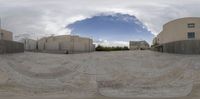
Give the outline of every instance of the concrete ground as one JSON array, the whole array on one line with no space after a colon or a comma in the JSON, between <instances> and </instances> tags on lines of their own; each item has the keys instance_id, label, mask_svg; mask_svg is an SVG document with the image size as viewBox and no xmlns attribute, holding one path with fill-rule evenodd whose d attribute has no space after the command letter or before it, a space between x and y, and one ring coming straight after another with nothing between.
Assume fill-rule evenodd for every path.
<instances>
[{"instance_id":1,"label":"concrete ground","mask_svg":"<svg viewBox=\"0 0 200 99\"><path fill-rule=\"evenodd\" d=\"M126 51L122 52L100 52L77 54L62 55L62 54L33 53L29 52L14 54L0 55L0 97L4 99L196 99L200 98L200 55L185 55L161 53L149 51ZM177 98L171 98L173 97L179 97Z\"/></svg>"}]
</instances>

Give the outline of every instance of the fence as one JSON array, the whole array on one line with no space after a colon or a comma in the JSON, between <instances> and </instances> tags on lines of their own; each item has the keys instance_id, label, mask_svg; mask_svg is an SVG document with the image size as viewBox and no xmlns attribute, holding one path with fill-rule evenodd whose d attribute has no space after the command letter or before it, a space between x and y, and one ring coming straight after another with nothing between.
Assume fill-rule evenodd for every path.
<instances>
[{"instance_id":1,"label":"fence","mask_svg":"<svg viewBox=\"0 0 200 99\"><path fill-rule=\"evenodd\" d=\"M155 50L162 52L172 53L183 54L200 54L200 40L185 40L181 41L177 41L169 43L164 44L159 46L156 46Z\"/></svg>"},{"instance_id":2,"label":"fence","mask_svg":"<svg viewBox=\"0 0 200 99\"><path fill-rule=\"evenodd\" d=\"M24 44L13 41L1 40L0 41L0 54L11 53L15 53L24 52Z\"/></svg>"}]
</instances>

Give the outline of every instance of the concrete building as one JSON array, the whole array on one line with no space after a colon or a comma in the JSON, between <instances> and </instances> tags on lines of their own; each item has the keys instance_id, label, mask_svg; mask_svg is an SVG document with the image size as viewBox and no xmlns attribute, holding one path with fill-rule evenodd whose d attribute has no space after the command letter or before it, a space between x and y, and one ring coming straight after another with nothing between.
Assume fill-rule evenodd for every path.
<instances>
[{"instance_id":1,"label":"concrete building","mask_svg":"<svg viewBox=\"0 0 200 99\"><path fill-rule=\"evenodd\" d=\"M36 40L25 38L27 39L23 39L22 42L24 45L24 49L27 51L37 51L38 47L37 49L37 41Z\"/></svg>"},{"instance_id":2,"label":"concrete building","mask_svg":"<svg viewBox=\"0 0 200 99\"><path fill-rule=\"evenodd\" d=\"M21 43L13 41L13 36L12 32L6 30L0 29L0 54L13 53L24 52L24 47L23 43Z\"/></svg>"},{"instance_id":3,"label":"concrete building","mask_svg":"<svg viewBox=\"0 0 200 99\"><path fill-rule=\"evenodd\" d=\"M174 20L167 23L163 26L163 30L155 37L153 41L153 45L155 49L155 50L163 52L175 53L192 54L200 54L200 18L196 17L189 17L187 18L183 18Z\"/></svg>"},{"instance_id":4,"label":"concrete building","mask_svg":"<svg viewBox=\"0 0 200 99\"><path fill-rule=\"evenodd\" d=\"M9 31L1 29L0 30L0 40L5 40L12 41L13 39L13 33Z\"/></svg>"},{"instance_id":5,"label":"concrete building","mask_svg":"<svg viewBox=\"0 0 200 99\"><path fill-rule=\"evenodd\" d=\"M130 50L144 50L149 49L149 44L145 41L130 41L129 44Z\"/></svg>"},{"instance_id":6,"label":"concrete building","mask_svg":"<svg viewBox=\"0 0 200 99\"><path fill-rule=\"evenodd\" d=\"M87 52L91 52L95 50L93 43L93 40L92 39L76 36L67 35L64 35L60 36L55 36L45 37L39 40L38 41L38 50L41 51L45 52L62 53L78 53Z\"/></svg>"}]
</instances>

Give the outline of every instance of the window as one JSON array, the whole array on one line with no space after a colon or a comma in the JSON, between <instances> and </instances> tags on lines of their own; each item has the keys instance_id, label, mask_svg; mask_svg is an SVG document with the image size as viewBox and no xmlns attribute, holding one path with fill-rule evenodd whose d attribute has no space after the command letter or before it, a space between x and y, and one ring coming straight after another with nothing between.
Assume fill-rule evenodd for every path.
<instances>
[{"instance_id":1,"label":"window","mask_svg":"<svg viewBox=\"0 0 200 99\"><path fill-rule=\"evenodd\" d=\"M189 23L188 26L188 28L195 28L195 24L193 23Z\"/></svg>"},{"instance_id":2,"label":"window","mask_svg":"<svg viewBox=\"0 0 200 99\"><path fill-rule=\"evenodd\" d=\"M195 38L195 32L188 32L188 39L192 39Z\"/></svg>"}]
</instances>

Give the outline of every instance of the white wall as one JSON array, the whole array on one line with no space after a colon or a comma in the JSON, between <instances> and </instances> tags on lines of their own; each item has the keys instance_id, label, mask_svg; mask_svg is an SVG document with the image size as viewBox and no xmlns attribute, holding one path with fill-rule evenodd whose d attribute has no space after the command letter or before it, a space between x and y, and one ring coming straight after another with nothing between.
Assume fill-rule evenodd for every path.
<instances>
[{"instance_id":1,"label":"white wall","mask_svg":"<svg viewBox=\"0 0 200 99\"><path fill-rule=\"evenodd\" d=\"M23 41L24 45L24 49L27 50L38 50L36 49L37 45L37 41L36 40L28 39L24 39Z\"/></svg>"},{"instance_id":2,"label":"white wall","mask_svg":"<svg viewBox=\"0 0 200 99\"><path fill-rule=\"evenodd\" d=\"M55 52L59 51L66 52L66 51L70 53L88 52L94 51L93 41L91 39L87 38L85 38L77 36L64 35L62 36L54 36L40 39L38 42L38 46L40 50L53 51L57 51Z\"/></svg>"},{"instance_id":3,"label":"white wall","mask_svg":"<svg viewBox=\"0 0 200 99\"><path fill-rule=\"evenodd\" d=\"M41 38L43 39L38 40L38 50L43 51L41 50L45 50L45 48L46 38Z\"/></svg>"}]
</instances>

